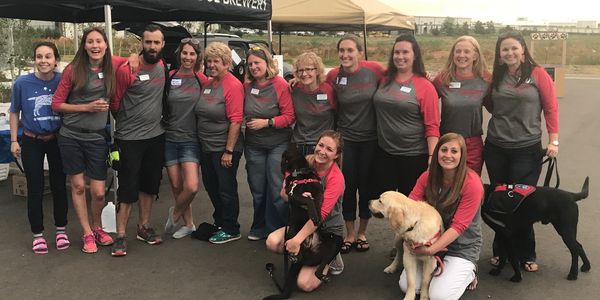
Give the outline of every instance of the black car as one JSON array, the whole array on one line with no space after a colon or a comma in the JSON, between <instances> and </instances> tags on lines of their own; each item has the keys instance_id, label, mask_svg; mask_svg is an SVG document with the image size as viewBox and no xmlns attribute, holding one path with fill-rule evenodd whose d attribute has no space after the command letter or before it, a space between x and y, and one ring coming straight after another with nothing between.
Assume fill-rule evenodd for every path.
<instances>
[{"instance_id":1,"label":"black car","mask_svg":"<svg viewBox=\"0 0 600 300\"><path fill-rule=\"evenodd\" d=\"M244 81L246 61L246 56L248 52L252 47L258 46L269 49L267 41L253 40L247 40L235 35L228 34L208 33L206 36L207 45L213 42L221 42L227 44L232 51L235 51L240 58L238 65L234 62L230 68L231 73L241 81ZM204 47L204 42L205 38L203 34L191 34L187 29L176 22L150 22L159 26L163 31L165 39L165 45L163 49L163 56L171 69L178 68L178 62L174 53L183 38L197 38ZM114 30L125 30L134 34L139 37L142 35L144 29L148 23L137 23L123 22L113 25ZM287 81L294 77L292 68L290 64L284 63L283 71L282 75Z\"/></svg>"}]
</instances>

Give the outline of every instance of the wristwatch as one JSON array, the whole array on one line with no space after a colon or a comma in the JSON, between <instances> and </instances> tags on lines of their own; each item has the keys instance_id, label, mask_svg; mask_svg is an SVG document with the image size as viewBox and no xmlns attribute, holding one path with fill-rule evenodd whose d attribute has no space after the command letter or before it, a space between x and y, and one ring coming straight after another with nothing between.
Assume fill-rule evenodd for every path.
<instances>
[{"instance_id":1,"label":"wristwatch","mask_svg":"<svg viewBox=\"0 0 600 300\"><path fill-rule=\"evenodd\" d=\"M559 146L559 141L557 140L555 140L550 143L555 146Z\"/></svg>"},{"instance_id":2,"label":"wristwatch","mask_svg":"<svg viewBox=\"0 0 600 300\"><path fill-rule=\"evenodd\" d=\"M230 150L226 149L225 148L224 153L232 155L234 152Z\"/></svg>"},{"instance_id":3,"label":"wristwatch","mask_svg":"<svg viewBox=\"0 0 600 300\"><path fill-rule=\"evenodd\" d=\"M269 120L268 118L268 127L270 128L274 126L274 121L271 117Z\"/></svg>"}]
</instances>

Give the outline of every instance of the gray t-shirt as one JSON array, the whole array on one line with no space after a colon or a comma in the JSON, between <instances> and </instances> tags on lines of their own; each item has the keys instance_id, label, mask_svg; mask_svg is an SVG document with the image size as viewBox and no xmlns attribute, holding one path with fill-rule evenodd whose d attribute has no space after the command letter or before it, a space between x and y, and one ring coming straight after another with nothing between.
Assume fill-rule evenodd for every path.
<instances>
[{"instance_id":1,"label":"gray t-shirt","mask_svg":"<svg viewBox=\"0 0 600 300\"><path fill-rule=\"evenodd\" d=\"M499 86L497 91L495 88L491 90L491 98L493 105L493 112L488 127L487 139L495 145L505 148L521 148L531 146L539 142L542 136L541 127L541 119L542 105L540 99L540 95L533 75L517 88L515 86L519 79L515 76L506 74Z\"/></svg>"},{"instance_id":2,"label":"gray t-shirt","mask_svg":"<svg viewBox=\"0 0 600 300\"><path fill-rule=\"evenodd\" d=\"M89 141L104 140L104 135L95 131L101 131L105 129L107 123L108 111L104 112L85 112L63 113L62 122L64 126L61 126L59 133L66 137L83 141ZM81 91L75 92L71 91L66 102L75 105L86 104L101 98L109 100L105 92L103 74L100 70L94 71L89 70L88 75L87 84ZM70 75L63 80L70 80Z\"/></svg>"},{"instance_id":3,"label":"gray t-shirt","mask_svg":"<svg viewBox=\"0 0 600 300\"><path fill-rule=\"evenodd\" d=\"M196 103L200 100L201 90L202 89L200 81L195 74L180 74L173 71L170 78L170 83L169 94L167 100L167 107L168 111L165 126L165 133L166 141L171 142L197 142L197 130L196 117L194 111Z\"/></svg>"},{"instance_id":4,"label":"gray t-shirt","mask_svg":"<svg viewBox=\"0 0 600 300\"><path fill-rule=\"evenodd\" d=\"M337 126L339 131L344 139L353 142L359 142L372 141L377 139L375 114L373 106L373 98L383 74L383 69L376 63L369 61L360 61L358 70L353 73L348 73L338 68L331 70L327 76L328 81L333 87L338 105L338 117Z\"/></svg>"},{"instance_id":5,"label":"gray t-shirt","mask_svg":"<svg viewBox=\"0 0 600 300\"><path fill-rule=\"evenodd\" d=\"M482 126L482 104L490 83L478 77L467 79L458 79L452 82L448 85L444 85L436 79L434 83L441 99L441 123L440 128L441 134L452 132L461 134L464 138L479 136L483 135Z\"/></svg>"},{"instance_id":6,"label":"gray t-shirt","mask_svg":"<svg viewBox=\"0 0 600 300\"><path fill-rule=\"evenodd\" d=\"M244 93L242 84L231 73L227 73L221 81L216 83L209 81L203 89L199 100L196 104L194 110L197 122L197 134L203 151L208 152L220 152L224 151L227 142L230 124L238 117L240 124L242 120L243 102ZM233 150L239 152L243 151L243 137L240 133Z\"/></svg>"},{"instance_id":7,"label":"gray t-shirt","mask_svg":"<svg viewBox=\"0 0 600 300\"><path fill-rule=\"evenodd\" d=\"M160 62L153 65L146 65L142 64L138 73L130 76L135 76L122 98L116 120L115 138L123 140L141 140L153 138L164 133L161 123L162 111L162 101L165 78L164 65ZM120 68L117 72L128 72L127 68Z\"/></svg>"},{"instance_id":8,"label":"gray t-shirt","mask_svg":"<svg viewBox=\"0 0 600 300\"><path fill-rule=\"evenodd\" d=\"M296 118L296 122L293 129L292 142L297 143L307 143L316 144L317 140L321 133L325 130L334 128L335 116L335 110L334 105L335 101L332 88L328 83L323 83L314 91L309 91L299 84L292 90L292 99Z\"/></svg>"}]
</instances>

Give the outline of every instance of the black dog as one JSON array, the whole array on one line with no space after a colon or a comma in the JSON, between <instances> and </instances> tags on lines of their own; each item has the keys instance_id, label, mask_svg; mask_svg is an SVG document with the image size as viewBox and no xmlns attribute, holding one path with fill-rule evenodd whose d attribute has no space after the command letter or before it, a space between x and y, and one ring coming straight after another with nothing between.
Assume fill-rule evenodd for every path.
<instances>
[{"instance_id":1,"label":"black dog","mask_svg":"<svg viewBox=\"0 0 600 300\"><path fill-rule=\"evenodd\" d=\"M290 146L288 150L282 154L281 168L286 181L285 189L290 207L289 226L285 236L285 240L291 239L299 232L309 219L317 226L322 225L321 210L323 199L323 187L319 177L309 165L305 158L294 146ZM302 266L319 266L315 272L315 276L326 283L330 279L322 273L324 269L335 257L340 250L341 242L337 236L330 234L322 233L318 230L302 242L298 255L294 256L285 252L285 260L291 264L290 268L285 277L283 288L276 282L281 294L269 296L263 299L285 299L289 298L294 287L299 272ZM267 263L267 268L272 278L273 265ZM310 193L310 197L303 196L306 192Z\"/></svg>"},{"instance_id":2,"label":"black dog","mask_svg":"<svg viewBox=\"0 0 600 300\"><path fill-rule=\"evenodd\" d=\"M515 282L520 282L522 278L515 246L516 241L514 237L518 232L522 232L536 222L541 222L545 224L551 223L562 238L571 253L571 265L567 280L576 280L578 276L578 265L580 256L584 264L580 267L582 272L588 272L591 268L590 263L581 244L577 241L578 207L576 201L587 198L588 192L589 178L586 178L580 193L573 193L549 187L532 187L519 185L509 186L501 191L492 191L487 185L485 199L482 209L483 220L496 232L499 244L499 265L488 273L495 276L499 275L506 262L507 255L515 274L509 280ZM518 189L531 190L530 194L525 197L518 195Z\"/></svg>"}]
</instances>

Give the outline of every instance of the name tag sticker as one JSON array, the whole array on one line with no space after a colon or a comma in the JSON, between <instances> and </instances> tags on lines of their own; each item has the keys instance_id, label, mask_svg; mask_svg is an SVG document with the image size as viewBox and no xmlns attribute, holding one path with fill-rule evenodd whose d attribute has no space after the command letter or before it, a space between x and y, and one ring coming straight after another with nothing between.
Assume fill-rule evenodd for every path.
<instances>
[{"instance_id":1,"label":"name tag sticker","mask_svg":"<svg viewBox=\"0 0 600 300\"><path fill-rule=\"evenodd\" d=\"M98 78L101 79L105 78L104 77L103 73L101 72L98 73Z\"/></svg>"},{"instance_id":2,"label":"name tag sticker","mask_svg":"<svg viewBox=\"0 0 600 300\"><path fill-rule=\"evenodd\" d=\"M410 93L412 89L409 87L403 86L400 88L400 92L401 91L405 93Z\"/></svg>"},{"instance_id":3,"label":"name tag sticker","mask_svg":"<svg viewBox=\"0 0 600 300\"><path fill-rule=\"evenodd\" d=\"M342 77L340 78L339 79L339 84L342 85L347 85L347 79L346 77Z\"/></svg>"},{"instance_id":4,"label":"name tag sticker","mask_svg":"<svg viewBox=\"0 0 600 300\"><path fill-rule=\"evenodd\" d=\"M207 94L206 95L211 93L211 89L204 89L204 90L203 94Z\"/></svg>"},{"instance_id":5,"label":"name tag sticker","mask_svg":"<svg viewBox=\"0 0 600 300\"><path fill-rule=\"evenodd\" d=\"M449 88L453 89L457 89L461 88L461 82L450 82L449 84Z\"/></svg>"},{"instance_id":6,"label":"name tag sticker","mask_svg":"<svg viewBox=\"0 0 600 300\"><path fill-rule=\"evenodd\" d=\"M317 101L324 101L328 100L327 94L317 94L316 97Z\"/></svg>"},{"instance_id":7,"label":"name tag sticker","mask_svg":"<svg viewBox=\"0 0 600 300\"><path fill-rule=\"evenodd\" d=\"M175 78L171 80L171 85L174 86L180 86L182 83L182 79L176 78Z\"/></svg>"},{"instance_id":8,"label":"name tag sticker","mask_svg":"<svg viewBox=\"0 0 600 300\"><path fill-rule=\"evenodd\" d=\"M251 94L254 95L258 95L260 91L259 89L253 88L251 90Z\"/></svg>"},{"instance_id":9,"label":"name tag sticker","mask_svg":"<svg viewBox=\"0 0 600 300\"><path fill-rule=\"evenodd\" d=\"M149 74L141 74L143 75L139 75L139 80L142 81L146 81L150 79L150 78Z\"/></svg>"}]
</instances>

